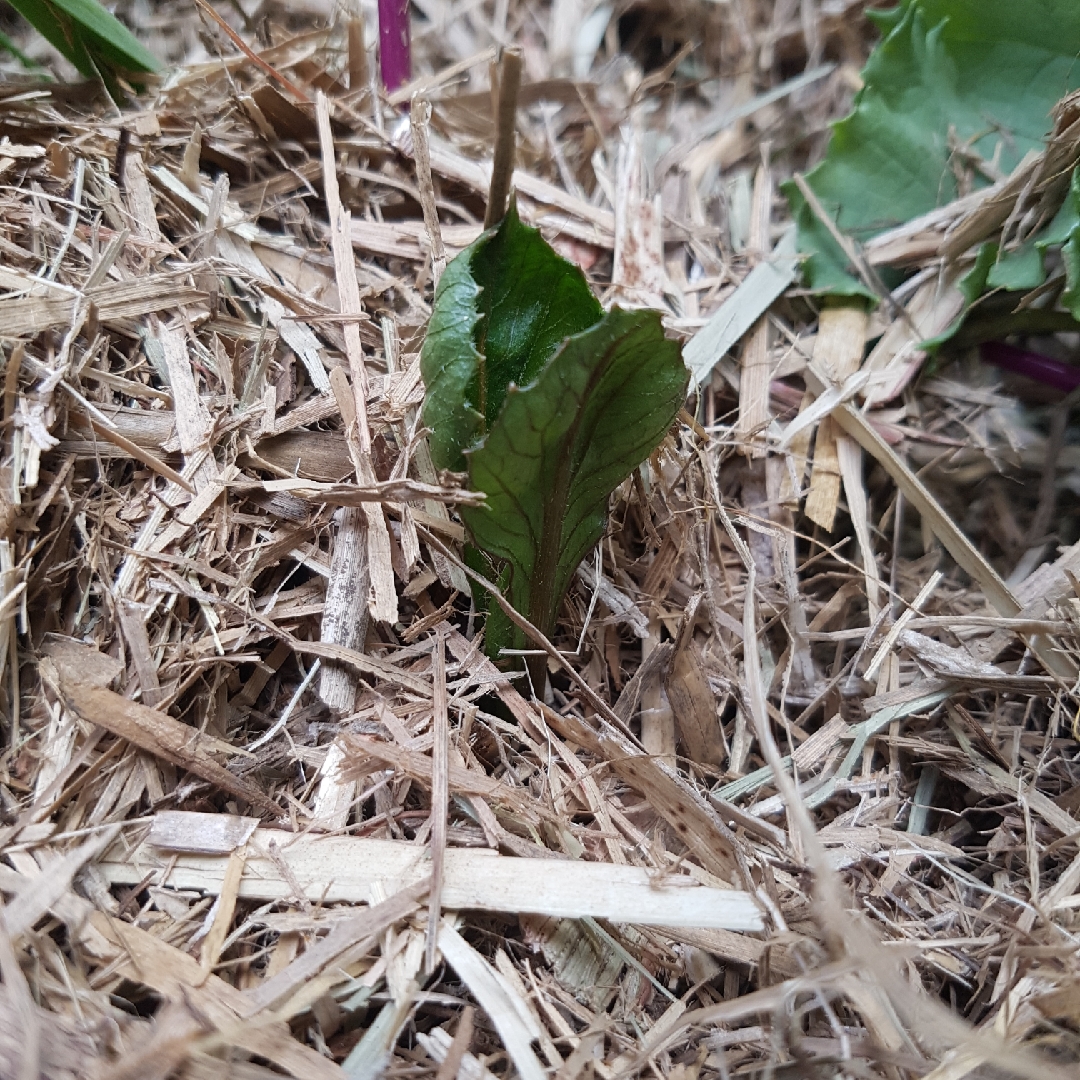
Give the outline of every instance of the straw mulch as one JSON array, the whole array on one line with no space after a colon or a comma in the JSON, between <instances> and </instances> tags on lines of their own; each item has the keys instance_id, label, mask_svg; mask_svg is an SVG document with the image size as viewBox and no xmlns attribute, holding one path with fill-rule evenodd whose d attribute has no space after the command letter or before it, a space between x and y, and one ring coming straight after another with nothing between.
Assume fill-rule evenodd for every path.
<instances>
[{"instance_id":1,"label":"straw mulch","mask_svg":"<svg viewBox=\"0 0 1080 1080\"><path fill-rule=\"evenodd\" d=\"M586 3L457 5L424 0L414 21L417 83L390 101L373 97L373 9L361 24L323 4L263 4L248 22L220 5L258 63L194 8L120 6L172 70L120 110L91 87L42 84L7 64L0 88L0 343L4 364L0 490L0 691L3 715L0 979L0 1075L7 1077L438 1077L856 1077L1073 1076L1080 1057L1080 793L1076 733L1078 521L1071 402L957 354L928 369L914 344L952 317L946 279L1011 214L1046 212L1080 146L1066 109L1054 144L1017 182L877 243L866 259L926 267L914 285L875 311L820 307L786 276L771 293L752 277L789 225L776 183L813 163L849 102L872 39L859 2L627 2L605 22ZM660 451L614 494L608 536L583 566L562 612L545 701L484 657L461 563L460 482L434 473L419 422L418 358L441 243L450 257L480 232L494 130L489 78L496 46L514 40L525 49L516 185L521 212L583 267L606 303L656 305L703 369L701 387ZM866 343L875 343L853 404L826 385L859 373Z\"/></svg>"}]
</instances>

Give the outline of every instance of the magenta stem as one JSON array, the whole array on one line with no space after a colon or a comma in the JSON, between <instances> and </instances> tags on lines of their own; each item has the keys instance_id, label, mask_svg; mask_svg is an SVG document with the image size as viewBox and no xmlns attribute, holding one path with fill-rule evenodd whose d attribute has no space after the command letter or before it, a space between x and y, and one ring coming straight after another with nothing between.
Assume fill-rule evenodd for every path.
<instances>
[{"instance_id":1,"label":"magenta stem","mask_svg":"<svg viewBox=\"0 0 1080 1080\"><path fill-rule=\"evenodd\" d=\"M1068 363L1000 342L987 342L980 345L980 354L983 361L1013 373L1041 382L1065 393L1070 393L1080 386L1080 369Z\"/></svg>"},{"instance_id":2,"label":"magenta stem","mask_svg":"<svg viewBox=\"0 0 1080 1080\"><path fill-rule=\"evenodd\" d=\"M380 69L383 83L388 93L392 93L411 79L411 59L409 9L409 0L378 0L380 51Z\"/></svg>"}]
</instances>

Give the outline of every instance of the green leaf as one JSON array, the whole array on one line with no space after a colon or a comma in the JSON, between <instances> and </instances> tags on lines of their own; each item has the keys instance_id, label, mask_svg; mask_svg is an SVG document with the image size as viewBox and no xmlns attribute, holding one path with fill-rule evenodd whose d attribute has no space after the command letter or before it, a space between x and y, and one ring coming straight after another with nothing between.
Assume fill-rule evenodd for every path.
<instances>
[{"instance_id":1,"label":"green leaf","mask_svg":"<svg viewBox=\"0 0 1080 1080\"><path fill-rule=\"evenodd\" d=\"M1062 257L1066 275L1066 288L1063 292L1060 299L1062 304L1076 320L1080 321L1080 230L1079 228L1062 248Z\"/></svg>"},{"instance_id":2,"label":"green leaf","mask_svg":"<svg viewBox=\"0 0 1080 1080\"><path fill-rule=\"evenodd\" d=\"M1062 244L1069 238L1080 223L1080 167L1074 169L1071 176L1069 192L1054 218L1040 236L1039 243L1044 250L1048 247Z\"/></svg>"},{"instance_id":3,"label":"green leaf","mask_svg":"<svg viewBox=\"0 0 1080 1080\"><path fill-rule=\"evenodd\" d=\"M523 648L527 644L523 635L505 612L502 607L495 603L487 589L473 581L470 586L476 611L485 616L484 627L484 644L487 655L493 659L499 659L503 648ZM464 560L466 565L498 586L500 592L507 595L510 578L510 569L504 561L495 559L470 543L464 546Z\"/></svg>"},{"instance_id":4,"label":"green leaf","mask_svg":"<svg viewBox=\"0 0 1080 1080\"><path fill-rule=\"evenodd\" d=\"M1030 290L1038 287L1045 279L1043 264L1043 252L1033 240L1025 244L1015 251L1007 252L992 266L987 276L986 287L991 288L1002 288L1009 291Z\"/></svg>"},{"instance_id":5,"label":"green leaf","mask_svg":"<svg viewBox=\"0 0 1080 1080\"><path fill-rule=\"evenodd\" d=\"M508 600L543 632L551 634L560 602L582 557L598 542L605 528L609 494L659 444L685 399L688 377L677 343L665 339L657 312L615 309L591 328L568 339L528 388L509 388L503 410L482 445L467 453L471 487L487 494L486 506L462 509L462 516L478 546L509 565Z\"/></svg>"},{"instance_id":6,"label":"green leaf","mask_svg":"<svg viewBox=\"0 0 1080 1080\"><path fill-rule=\"evenodd\" d=\"M960 281L958 286L969 308L986 289L989 275L997 257L998 244L988 242L981 245L977 254L974 266Z\"/></svg>"},{"instance_id":7,"label":"green leaf","mask_svg":"<svg viewBox=\"0 0 1080 1080\"><path fill-rule=\"evenodd\" d=\"M482 438L499 415L509 386L530 383L565 339L595 324L603 314L580 269L556 254L535 229L523 225L512 202L507 215L496 228L485 233L447 266L436 293L432 317L421 354L421 370L427 389L422 421L432 430L430 445L435 466L462 471L465 467L464 452Z\"/></svg>"},{"instance_id":8,"label":"green leaf","mask_svg":"<svg viewBox=\"0 0 1080 1080\"><path fill-rule=\"evenodd\" d=\"M466 547L466 562L497 583L514 607L550 636L563 597L579 561L604 533L610 492L659 444L683 403L689 378L678 344L665 340L658 313L613 311L605 315L579 269L557 255L535 230L522 224L512 203L505 219L452 261L441 278L421 356L421 371L427 388L423 413L436 466L467 471L471 488L487 493L486 504L461 513L475 546ZM488 616L485 631L489 655L498 656L500 648L526 644L512 622L477 588L473 601Z\"/></svg>"},{"instance_id":9,"label":"green leaf","mask_svg":"<svg viewBox=\"0 0 1080 1080\"><path fill-rule=\"evenodd\" d=\"M1050 109L1065 92L1080 85L1080 5L1073 0L904 0L894 10L877 13L875 20L886 35L868 60L852 114L836 124L826 158L806 179L840 229L860 242L956 198L956 167L965 164L955 151L962 145L1007 174L1029 150L1040 149L1050 127ZM844 254L792 184L784 186L799 227L799 250L807 256L803 273L810 288L842 294L867 293L852 275ZM1018 272L1008 280L1031 280L1033 261L1028 254L1023 276ZM976 171L972 179L977 187L990 182Z\"/></svg>"},{"instance_id":10,"label":"green leaf","mask_svg":"<svg viewBox=\"0 0 1080 1080\"><path fill-rule=\"evenodd\" d=\"M431 429L429 441L433 462L439 468L464 470L463 451L481 437L486 422L478 408L479 396L477 385L484 360L475 344L476 329L482 318L479 309L480 291L473 278L469 261L472 251L469 247L448 264L439 283L420 359L421 372L426 388L422 417L425 425ZM482 244L483 235L473 246Z\"/></svg>"},{"instance_id":11,"label":"green leaf","mask_svg":"<svg viewBox=\"0 0 1080 1080\"><path fill-rule=\"evenodd\" d=\"M1053 239L1062 242L1061 254L1066 277L1066 287L1060 298L1061 303L1075 319L1080 320L1080 166L1073 169L1068 196L1048 229Z\"/></svg>"},{"instance_id":12,"label":"green leaf","mask_svg":"<svg viewBox=\"0 0 1080 1080\"><path fill-rule=\"evenodd\" d=\"M157 60L128 29L95 0L8 0L16 10L87 78L96 78L100 75L110 87L116 75L155 72L160 66Z\"/></svg>"}]
</instances>

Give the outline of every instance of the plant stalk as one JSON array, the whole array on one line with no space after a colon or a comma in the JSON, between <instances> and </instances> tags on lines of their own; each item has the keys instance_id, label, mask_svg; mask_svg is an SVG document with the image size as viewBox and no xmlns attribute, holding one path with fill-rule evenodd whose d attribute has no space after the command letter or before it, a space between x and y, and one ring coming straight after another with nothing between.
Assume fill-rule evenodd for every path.
<instances>
[{"instance_id":1,"label":"plant stalk","mask_svg":"<svg viewBox=\"0 0 1080 1080\"><path fill-rule=\"evenodd\" d=\"M378 0L380 53L380 72L387 93L392 93L411 79L411 56L409 10L409 0Z\"/></svg>"},{"instance_id":2,"label":"plant stalk","mask_svg":"<svg viewBox=\"0 0 1080 1080\"><path fill-rule=\"evenodd\" d=\"M496 139L492 172L484 224L485 229L493 228L505 215L514 167L515 153L515 123L522 68L522 51L516 47L508 47L502 51L498 82L498 101Z\"/></svg>"}]
</instances>

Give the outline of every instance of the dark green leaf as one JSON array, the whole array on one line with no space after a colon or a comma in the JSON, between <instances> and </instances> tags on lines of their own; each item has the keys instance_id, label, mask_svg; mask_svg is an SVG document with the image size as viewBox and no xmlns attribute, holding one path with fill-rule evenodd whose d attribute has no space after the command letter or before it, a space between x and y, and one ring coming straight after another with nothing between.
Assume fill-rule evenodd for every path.
<instances>
[{"instance_id":1,"label":"dark green leaf","mask_svg":"<svg viewBox=\"0 0 1080 1080\"><path fill-rule=\"evenodd\" d=\"M552 631L559 605L580 560L604 533L609 493L661 442L684 400L689 377L676 343L665 339L657 312L612 310L594 327L569 339L528 388L510 387L503 410L482 445L467 454L471 486L488 494L486 506L461 511L477 545L509 565L508 600L546 634Z\"/></svg>"},{"instance_id":2,"label":"dark green leaf","mask_svg":"<svg viewBox=\"0 0 1080 1080\"><path fill-rule=\"evenodd\" d=\"M1062 304L1076 320L1080 320L1080 229L1078 229L1062 248L1062 258L1066 273L1066 288L1063 292L1060 299Z\"/></svg>"},{"instance_id":3,"label":"dark green leaf","mask_svg":"<svg viewBox=\"0 0 1080 1080\"><path fill-rule=\"evenodd\" d=\"M1066 275L1066 287L1060 298L1061 303L1075 319L1080 320L1080 167L1076 167L1072 173L1069 192L1061 209L1049 228L1050 233L1063 240L1062 259Z\"/></svg>"},{"instance_id":4,"label":"dark green leaf","mask_svg":"<svg viewBox=\"0 0 1080 1080\"><path fill-rule=\"evenodd\" d=\"M475 330L481 319L478 303L480 291L473 278L469 261L471 249L467 249L448 264L439 284L421 355L421 371L426 387L422 421L431 429L429 441L433 461L438 468L464 469L463 451L480 438L484 429L484 418L478 408L479 397L477 386L483 358L475 346Z\"/></svg>"},{"instance_id":5,"label":"dark green leaf","mask_svg":"<svg viewBox=\"0 0 1080 1080\"><path fill-rule=\"evenodd\" d=\"M421 357L421 369L427 388L423 420L432 430L431 449L434 462L439 468L464 469L464 452L482 438L499 415L509 384L525 385L534 379L564 339L597 323L603 312L579 269L555 253L536 230L522 224L512 203L508 214L494 230L488 231L450 263L441 279Z\"/></svg>"},{"instance_id":6,"label":"dark green leaf","mask_svg":"<svg viewBox=\"0 0 1080 1080\"><path fill-rule=\"evenodd\" d=\"M484 644L487 655L493 659L499 659L504 648L524 648L527 644L524 636L501 607L493 601L487 589L473 581L470 586L476 610L485 617L484 626ZM507 595L510 579L510 568L504 561L495 559L471 544L465 544L464 559L468 566L498 586L501 593Z\"/></svg>"},{"instance_id":7,"label":"dark green leaf","mask_svg":"<svg viewBox=\"0 0 1080 1080\"><path fill-rule=\"evenodd\" d=\"M604 533L609 493L658 445L684 400L688 377L677 344L665 340L657 313L614 311L605 316L579 269L557 255L535 230L522 225L512 204L506 218L455 259L440 279L420 366L427 388L423 414L436 466L468 471L471 488L487 493L487 505L462 513L476 546L465 549L468 563L498 584L511 603L547 634L552 632L558 607L581 558ZM489 654L497 657L500 647L526 644L509 619L478 589L473 592L477 609L487 614L486 635Z\"/></svg>"}]
</instances>

